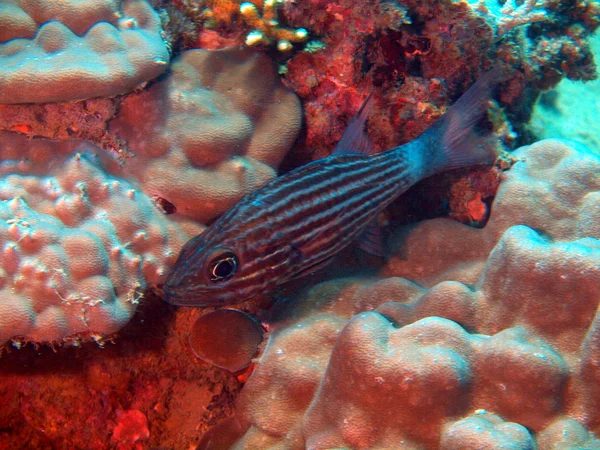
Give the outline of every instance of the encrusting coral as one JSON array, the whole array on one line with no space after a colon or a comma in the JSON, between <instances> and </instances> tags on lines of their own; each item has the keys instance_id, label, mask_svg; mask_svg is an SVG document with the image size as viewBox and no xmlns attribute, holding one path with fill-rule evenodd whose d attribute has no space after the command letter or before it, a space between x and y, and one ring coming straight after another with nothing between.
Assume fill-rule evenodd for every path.
<instances>
[{"instance_id":1,"label":"encrusting coral","mask_svg":"<svg viewBox=\"0 0 600 450\"><path fill-rule=\"evenodd\" d=\"M442 0L434 2L420 0L355 2L348 0L306 0L301 2L283 2L282 13L290 26L305 28L323 41L323 49L313 52L297 52L286 64L285 82L301 97L306 113L306 152L297 155L298 161L304 162L328 155L364 98L374 89L379 99L369 121L369 133L378 148L386 149L413 139L442 115L448 105L484 71L497 66L506 67L514 76L502 86L500 101L508 110L516 127L527 121L533 105L541 90L554 86L563 78L586 80L595 78L595 64L587 40L600 23L600 7L598 2L536 2L531 11L532 2L499 2L495 0L480 2ZM545 15L545 21L538 21L542 10Z\"/></svg>"},{"instance_id":2,"label":"encrusting coral","mask_svg":"<svg viewBox=\"0 0 600 450\"><path fill-rule=\"evenodd\" d=\"M387 279L349 278L326 282L295 296L264 316L272 332L267 346L239 399L237 417L228 429L239 428L239 438L233 448L325 448L394 448L401 443L407 448L481 448L485 445L517 444L529 448L552 449L552 437L564 429L578 428L576 441L599 445L589 433L600 430L597 359L598 355L600 260L600 195L600 159L583 147L568 141L546 140L514 152L518 162L505 174L492 207L492 215L485 229L474 229L448 219L436 219L397 230L392 259L378 270Z\"/></svg>"},{"instance_id":3,"label":"encrusting coral","mask_svg":"<svg viewBox=\"0 0 600 450\"><path fill-rule=\"evenodd\" d=\"M163 38L160 20L157 14L145 0L126 0L119 2L113 0L55 1L40 1L28 2L9 0L0 4L0 103L38 103L112 96L127 92L158 76L167 70L170 57L169 50Z\"/></svg>"}]
</instances>

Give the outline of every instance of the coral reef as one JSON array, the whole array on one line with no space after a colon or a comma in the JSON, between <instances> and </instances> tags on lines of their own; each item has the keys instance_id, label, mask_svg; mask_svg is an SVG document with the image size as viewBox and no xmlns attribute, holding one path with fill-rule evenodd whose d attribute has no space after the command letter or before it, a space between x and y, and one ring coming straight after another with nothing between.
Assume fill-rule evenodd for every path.
<instances>
[{"instance_id":1,"label":"coral reef","mask_svg":"<svg viewBox=\"0 0 600 450\"><path fill-rule=\"evenodd\" d=\"M80 2L60 1L22 2L11 0L0 5L0 103L38 103L112 96L127 92L161 74L167 69L170 57L168 48L162 37L162 30L158 16L145 0L124 0L120 10L117 2L110 0L87 0Z\"/></svg>"},{"instance_id":2,"label":"coral reef","mask_svg":"<svg viewBox=\"0 0 600 450\"><path fill-rule=\"evenodd\" d=\"M178 0L173 3L179 13L194 23L200 25L198 31L198 47L206 49L217 49L241 46L258 47L266 50L275 49L284 55L294 48L294 44L302 44L308 40L309 34L305 28L291 28L283 24L280 20L280 12L285 0L255 0L243 2L239 0ZM170 24L176 16L170 13L171 20L167 20L167 30L173 28ZM154 2L163 3L158 0Z\"/></svg>"},{"instance_id":3,"label":"coral reef","mask_svg":"<svg viewBox=\"0 0 600 450\"><path fill-rule=\"evenodd\" d=\"M428 2L416 0L398 2L386 1L370 1L359 4L346 0L331 2L309 0L301 2L285 2L282 13L290 25L305 28L323 39L324 49L313 53L299 52L286 65L285 83L300 95L305 107L307 127L305 145L309 152L296 152L295 163L319 158L330 153L353 113L370 91L375 90L379 98L378 107L370 117L369 132L378 148L385 149L411 140L442 115L449 104L484 71L494 66L506 67L511 76L502 88L500 101L509 108L509 116L519 130L528 119L540 90L554 86L565 76L574 79L591 79L595 77L594 59L587 42L589 35L599 26L600 6L595 1L577 3L565 2L506 2L504 6L494 0L484 2L450 1ZM546 19L538 23L542 10Z\"/></svg>"},{"instance_id":4,"label":"coral reef","mask_svg":"<svg viewBox=\"0 0 600 450\"><path fill-rule=\"evenodd\" d=\"M98 338L116 331L129 321L147 286L161 282L187 236L177 225L170 222L154 206L151 200L125 179L110 175L98 161L107 155L92 145L74 141L66 142L40 140L29 142L23 137L3 132L0 136L0 157L2 161L0 187L0 246L2 250L2 294L0 302L0 340L2 344L13 336L39 342L58 341L77 334Z\"/></svg>"},{"instance_id":5,"label":"coral reef","mask_svg":"<svg viewBox=\"0 0 600 450\"><path fill-rule=\"evenodd\" d=\"M263 355L240 396L236 420L227 430L240 429L234 448L338 448L392 448L400 442L407 448L464 448L518 444L525 448L556 448L551 437L573 428L573 435L562 442L575 447L580 442L599 445L587 432L599 432L600 406L597 400L598 308L600 273L599 221L600 159L583 147L569 141L547 140L520 149L514 154L519 161L505 175L492 206L492 215L485 229L470 228L448 219L435 219L395 231L393 258L379 269L382 280L347 278L320 284L264 314L272 333Z\"/></svg>"},{"instance_id":6,"label":"coral reef","mask_svg":"<svg viewBox=\"0 0 600 450\"><path fill-rule=\"evenodd\" d=\"M600 160L581 146L565 141L544 141L516 151L517 163L507 172L483 169L428 181L436 201L404 219L391 236L392 257L385 262L349 249L335 266L316 275L330 280L309 288L310 278L283 287L276 298L242 307L258 313L262 324L230 309L211 312L167 307L149 287L159 285L184 241L278 171L329 154L363 99L374 90L377 102L367 128L380 150L411 140L428 127L484 71L498 65L508 70L498 98L520 132L540 91L555 86L561 79L588 80L595 77L595 63L587 41L600 22L598 1L403 0L331 1L150 0L6 1L0 3L0 129L13 131L0 134L0 341L3 345L0 373L0 448L193 448L431 448L502 448L575 449L600 447L600 317L598 311L600 272ZM269 58L245 49L187 51L169 60L182 49L236 47L245 43L275 57L286 85L299 95L305 108L306 133L284 162L301 125L301 105L296 96L283 86ZM474 228L446 219L409 223L444 211ZM271 332L259 357L252 360L266 329ZM215 369L204 360L234 371L250 367L238 376ZM509 125L503 125L507 143L514 139ZM223 333L232 315L239 324ZM30 139L36 136L52 137L63 142ZM405 211L391 210L392 221ZM497 113L493 126L506 120Z\"/></svg>"},{"instance_id":7,"label":"coral reef","mask_svg":"<svg viewBox=\"0 0 600 450\"><path fill-rule=\"evenodd\" d=\"M240 12L246 22L252 29L246 37L245 44L249 46L268 45L275 42L278 50L284 52L291 50L293 43L300 43L305 42L308 38L308 32L303 27L295 30L283 27L279 23L277 10L278 6L283 3L283 0L264 0L262 14L260 14L256 5L250 2L245 2L240 5Z\"/></svg>"},{"instance_id":8,"label":"coral reef","mask_svg":"<svg viewBox=\"0 0 600 450\"><path fill-rule=\"evenodd\" d=\"M249 50L228 49L220 51L189 50L174 60L169 75L146 91L129 96L122 104L120 113L109 125L110 132L129 142L128 146L137 156L128 160L125 169L129 176L138 180L147 194L165 199L176 207L178 214L205 223L229 208L243 196L274 177L278 166L295 139L301 125L301 107L296 96L280 83L269 59Z\"/></svg>"},{"instance_id":9,"label":"coral reef","mask_svg":"<svg viewBox=\"0 0 600 450\"><path fill-rule=\"evenodd\" d=\"M275 170L296 136L300 123L300 106L296 96L279 83L267 58L249 51L232 49L216 52L199 50L186 52L173 63L171 74L148 90L125 98L117 118L113 120L107 133L117 142L126 142L135 152L135 158L126 158L117 151L111 158L94 146L78 141L29 140L13 133L0 134L3 179L0 188L5 256L2 263L3 285L6 293L1 303L0 344L13 337L40 342L58 342L66 338L93 337L98 339L119 329L130 319L145 289L162 282L177 253L188 237L200 233L205 223L224 211L248 192L275 176Z\"/></svg>"},{"instance_id":10,"label":"coral reef","mask_svg":"<svg viewBox=\"0 0 600 450\"><path fill-rule=\"evenodd\" d=\"M489 22L494 26L497 36L501 36L517 27L537 22L550 22L550 17L545 9L547 2L535 0L527 0L519 4L514 0L507 1L502 5L496 0L487 1L485 0L476 0L474 7L476 10L487 16Z\"/></svg>"}]
</instances>

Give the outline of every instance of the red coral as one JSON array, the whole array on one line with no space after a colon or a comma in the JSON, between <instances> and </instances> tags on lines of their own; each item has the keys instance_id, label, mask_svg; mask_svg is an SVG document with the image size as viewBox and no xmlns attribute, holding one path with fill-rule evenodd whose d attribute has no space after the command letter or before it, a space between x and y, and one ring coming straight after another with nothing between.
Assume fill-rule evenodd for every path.
<instances>
[{"instance_id":1,"label":"red coral","mask_svg":"<svg viewBox=\"0 0 600 450\"><path fill-rule=\"evenodd\" d=\"M129 445L139 442L138 441L147 439L150 435L147 418L140 410L128 410L126 411L117 411L117 424L113 431L112 440L118 443L119 448L137 448L134 446Z\"/></svg>"},{"instance_id":2,"label":"red coral","mask_svg":"<svg viewBox=\"0 0 600 450\"><path fill-rule=\"evenodd\" d=\"M395 3L368 1L360 4L346 0L339 0L322 4L322 0L309 0L301 3L285 2L284 15L292 26L301 26L323 36L325 48L315 53L299 53L288 62L285 81L303 100L306 119L306 134L305 147L309 149L298 163L328 155L335 146L350 119L370 92L377 91L377 105L370 117L368 131L378 149L387 149L413 139L441 116L448 104L466 88L487 65L487 50L493 45L491 28L465 4L420 2L405 2L406 10ZM446 85L441 79L450 81Z\"/></svg>"}]
</instances>

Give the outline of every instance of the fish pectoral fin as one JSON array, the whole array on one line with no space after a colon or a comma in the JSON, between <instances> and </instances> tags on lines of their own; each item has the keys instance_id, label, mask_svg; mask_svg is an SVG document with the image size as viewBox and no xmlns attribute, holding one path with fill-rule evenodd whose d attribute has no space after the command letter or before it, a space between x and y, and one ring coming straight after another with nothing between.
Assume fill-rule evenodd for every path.
<instances>
[{"instance_id":1,"label":"fish pectoral fin","mask_svg":"<svg viewBox=\"0 0 600 450\"><path fill-rule=\"evenodd\" d=\"M305 276L314 273L328 265L334 259L335 255L329 257L324 260L316 262L308 267L303 268L299 271L294 273L283 281L285 282Z\"/></svg>"},{"instance_id":2,"label":"fish pectoral fin","mask_svg":"<svg viewBox=\"0 0 600 450\"><path fill-rule=\"evenodd\" d=\"M344 133L332 153L332 155L359 154L369 155L373 153L372 143L365 130L365 125L368 114L374 102L373 92L371 92L354 117L350 121Z\"/></svg>"},{"instance_id":3,"label":"fish pectoral fin","mask_svg":"<svg viewBox=\"0 0 600 450\"><path fill-rule=\"evenodd\" d=\"M265 330L257 319L241 310L225 308L210 312L199 317L193 325L189 337L189 345L196 356L204 361L233 373L243 370L249 366L258 352L263 340ZM236 330L232 334L231 330Z\"/></svg>"},{"instance_id":4,"label":"fish pectoral fin","mask_svg":"<svg viewBox=\"0 0 600 450\"><path fill-rule=\"evenodd\" d=\"M375 217L369 224L357 239L358 246L364 251L371 254L379 257L386 258L388 254L385 244L385 233L383 228L379 223L378 217Z\"/></svg>"}]
</instances>

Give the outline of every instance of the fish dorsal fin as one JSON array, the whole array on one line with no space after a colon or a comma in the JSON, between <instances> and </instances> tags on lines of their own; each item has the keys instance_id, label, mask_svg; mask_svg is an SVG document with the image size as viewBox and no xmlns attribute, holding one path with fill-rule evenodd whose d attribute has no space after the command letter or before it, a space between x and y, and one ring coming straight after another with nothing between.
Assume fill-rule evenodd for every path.
<instances>
[{"instance_id":1,"label":"fish dorsal fin","mask_svg":"<svg viewBox=\"0 0 600 450\"><path fill-rule=\"evenodd\" d=\"M383 228L380 225L377 217L376 216L363 231L357 239L357 243L359 247L362 250L373 255L384 258L388 256L385 245L385 237Z\"/></svg>"},{"instance_id":2,"label":"fish dorsal fin","mask_svg":"<svg viewBox=\"0 0 600 450\"><path fill-rule=\"evenodd\" d=\"M332 153L332 155L357 154L369 155L373 153L371 139L367 136L365 128L365 123L371 108L374 102L373 92L371 92L356 114L349 123L344 133Z\"/></svg>"}]
</instances>

